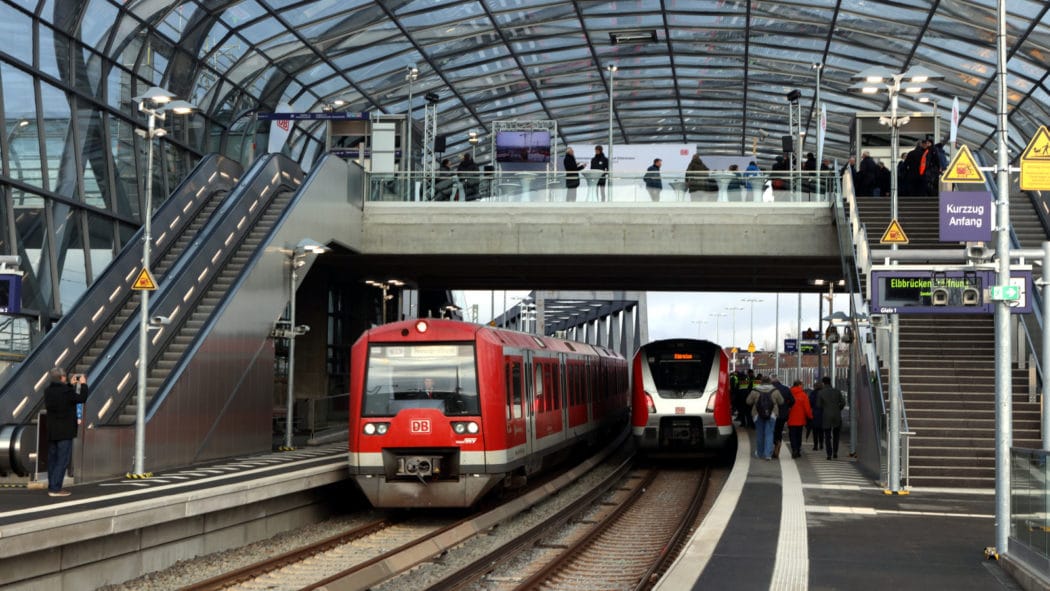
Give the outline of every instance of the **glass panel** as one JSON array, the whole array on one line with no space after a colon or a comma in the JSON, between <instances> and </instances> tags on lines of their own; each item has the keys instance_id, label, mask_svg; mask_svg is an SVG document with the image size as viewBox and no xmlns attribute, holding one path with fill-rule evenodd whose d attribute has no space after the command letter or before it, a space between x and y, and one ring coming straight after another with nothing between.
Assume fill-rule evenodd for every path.
<instances>
[{"instance_id":1,"label":"glass panel","mask_svg":"<svg viewBox=\"0 0 1050 591\"><path fill-rule=\"evenodd\" d=\"M33 26L31 18L23 12L5 3L0 5L0 35L4 39L23 39L23 42L15 43L5 43L3 49L9 55L27 64L33 64L33 44L31 40L31 34L33 30ZM5 78L5 95L7 91ZM35 1L30 4L35 5Z\"/></svg>"},{"instance_id":2,"label":"glass panel","mask_svg":"<svg viewBox=\"0 0 1050 591\"><path fill-rule=\"evenodd\" d=\"M71 116L67 94L45 82L40 81L42 103L44 111L45 149L46 150L44 163L47 176L45 187L67 196L74 196L76 191L76 172L72 153L67 155L67 149L73 148L70 120Z\"/></svg>"},{"instance_id":3,"label":"glass panel","mask_svg":"<svg viewBox=\"0 0 1050 591\"><path fill-rule=\"evenodd\" d=\"M114 163L115 187L116 192L112 200L112 205L117 214L127 218L138 219L140 208L139 193L140 195L137 156L139 154L137 137L134 133L134 127L123 120L116 117L109 118L110 143L109 150ZM142 161L146 160L142 154Z\"/></svg>"},{"instance_id":4,"label":"glass panel","mask_svg":"<svg viewBox=\"0 0 1050 591\"><path fill-rule=\"evenodd\" d=\"M66 79L70 77L68 58L68 53L63 52L56 56L56 40L60 41L64 48L69 38L45 26L39 26L38 31L39 41L40 67L41 71L56 78ZM62 64L61 70L58 63L61 58Z\"/></svg>"},{"instance_id":5,"label":"glass panel","mask_svg":"<svg viewBox=\"0 0 1050 591\"><path fill-rule=\"evenodd\" d=\"M106 197L108 192L108 165L105 141L103 135L103 115L100 111L93 109L80 109L78 113L79 117L79 132L82 138L83 187L82 199L86 204L103 209L108 209L109 201Z\"/></svg>"},{"instance_id":6,"label":"glass panel","mask_svg":"<svg viewBox=\"0 0 1050 591\"><path fill-rule=\"evenodd\" d=\"M0 62L0 78L3 84L4 111L6 118L5 125L10 151L7 157L10 174L13 178L43 189L42 162L39 152L39 131L37 125L36 102L33 81L27 74ZM16 204L26 198L17 191L13 195Z\"/></svg>"},{"instance_id":7,"label":"glass panel","mask_svg":"<svg viewBox=\"0 0 1050 591\"><path fill-rule=\"evenodd\" d=\"M104 271L114 258L114 232L115 226L113 221L99 215L87 212L87 216L89 236L89 253L93 277L91 279L93 283Z\"/></svg>"},{"instance_id":8,"label":"glass panel","mask_svg":"<svg viewBox=\"0 0 1050 591\"><path fill-rule=\"evenodd\" d=\"M21 257L21 267L24 272L22 289L24 306L35 308L48 313L51 300L51 285L50 268L47 263L48 251L45 239L46 229L42 197L33 196L21 204L15 201L15 227L18 244L18 253Z\"/></svg>"},{"instance_id":9,"label":"glass panel","mask_svg":"<svg viewBox=\"0 0 1050 591\"><path fill-rule=\"evenodd\" d=\"M85 255L80 223L83 212L75 210L64 204L55 203L52 207L52 212L55 223L55 242L58 254L58 266L61 307L63 313L68 310L84 292L87 286L87 279Z\"/></svg>"},{"instance_id":10,"label":"glass panel","mask_svg":"<svg viewBox=\"0 0 1050 591\"><path fill-rule=\"evenodd\" d=\"M404 408L438 408L448 415L471 415L480 413L478 397L473 344L446 344L370 345L362 412L362 416L392 416Z\"/></svg>"}]
</instances>

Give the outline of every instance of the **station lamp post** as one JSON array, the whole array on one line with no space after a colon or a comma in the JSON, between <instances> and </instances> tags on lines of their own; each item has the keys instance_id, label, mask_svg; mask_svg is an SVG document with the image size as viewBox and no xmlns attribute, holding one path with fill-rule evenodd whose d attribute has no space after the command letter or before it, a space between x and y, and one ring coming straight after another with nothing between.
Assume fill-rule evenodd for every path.
<instances>
[{"instance_id":1,"label":"station lamp post","mask_svg":"<svg viewBox=\"0 0 1050 591\"><path fill-rule=\"evenodd\" d=\"M742 301L750 304L750 328L749 347L748 345L750 369L754 369L754 351L756 347L754 343L754 336L753 332L754 308L754 303L762 303L764 300L757 298L744 298Z\"/></svg>"},{"instance_id":2,"label":"station lamp post","mask_svg":"<svg viewBox=\"0 0 1050 591\"><path fill-rule=\"evenodd\" d=\"M147 115L147 129L144 134L147 144L147 155L145 189L145 201L141 216L143 223L143 248L141 277L149 279L153 283L150 273L153 161L153 140L166 135L167 131L156 126L157 120L163 120L168 112L177 115L188 115L194 111L196 107L186 101L174 99L174 94L164 89L154 86L132 99L137 105L138 110ZM135 431L134 474L141 477L150 475L144 469L145 442L145 415L147 380L148 348L150 324L149 307L149 289L142 289L141 294L137 390L136 395L136 427Z\"/></svg>"},{"instance_id":3,"label":"station lamp post","mask_svg":"<svg viewBox=\"0 0 1050 591\"><path fill-rule=\"evenodd\" d=\"M307 256L320 254L330 249L312 239L302 239L289 254L289 318L287 332L283 334L288 340L286 422L285 444L281 451L294 451L293 439L294 383L295 342L297 336L304 334L308 330L307 326L297 326L296 321L296 292L298 280L298 270L305 265Z\"/></svg>"},{"instance_id":4,"label":"station lamp post","mask_svg":"<svg viewBox=\"0 0 1050 591\"><path fill-rule=\"evenodd\" d=\"M720 347L722 347L720 335L720 318L728 315L725 313L712 313L708 315L715 319L716 327L716 341Z\"/></svg>"},{"instance_id":5,"label":"station lamp post","mask_svg":"<svg viewBox=\"0 0 1050 591\"><path fill-rule=\"evenodd\" d=\"M740 306L730 306L725 308L726 311L732 313L732 343L730 348L732 352L732 364L731 371L735 372L736 368L738 345L736 329L736 312L744 310L744 307Z\"/></svg>"},{"instance_id":6,"label":"station lamp post","mask_svg":"<svg viewBox=\"0 0 1050 591\"><path fill-rule=\"evenodd\" d=\"M413 114L413 83L418 77L419 71L415 64L406 67L406 72L405 79L408 84L407 133L406 147L403 151L403 158L405 162L405 169L409 174L409 180L411 180L412 164L412 154Z\"/></svg>"},{"instance_id":7,"label":"station lamp post","mask_svg":"<svg viewBox=\"0 0 1050 591\"><path fill-rule=\"evenodd\" d=\"M891 127L891 220L898 221L898 191L899 129L910 121L910 117L898 115L898 95L903 91L909 94L918 94L930 89L929 83L933 80L944 78L940 74L917 67L901 73L894 73L879 67L874 67L852 76L857 82L851 89L866 95L874 95L884 90L889 94L890 116L880 118L880 123ZM901 460L900 439L900 423L901 415L899 361L899 319L897 314L889 314L890 346L890 373L889 396L890 406L889 429L888 488L891 493L899 493ZM897 250L897 243L892 243L891 250Z\"/></svg>"},{"instance_id":8,"label":"station lamp post","mask_svg":"<svg viewBox=\"0 0 1050 591\"><path fill-rule=\"evenodd\" d=\"M366 280L365 283L380 290L382 294L381 311L381 315L380 324L385 324L387 321L387 302L393 299L395 296L389 293L391 289L401 288L406 283L397 279L389 279L385 281Z\"/></svg>"},{"instance_id":9,"label":"station lamp post","mask_svg":"<svg viewBox=\"0 0 1050 591\"><path fill-rule=\"evenodd\" d=\"M614 103L614 78L618 68L616 64L610 64L606 66L609 73L609 78L608 137L607 155L608 162L606 196L607 200L612 201L612 188L613 180L612 176L613 166L613 157Z\"/></svg>"}]
</instances>

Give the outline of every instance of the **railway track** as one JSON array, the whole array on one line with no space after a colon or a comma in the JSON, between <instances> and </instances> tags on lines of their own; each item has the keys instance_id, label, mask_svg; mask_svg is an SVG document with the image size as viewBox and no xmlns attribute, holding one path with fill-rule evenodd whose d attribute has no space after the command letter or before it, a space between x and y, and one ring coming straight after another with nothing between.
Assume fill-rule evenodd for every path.
<instances>
[{"instance_id":1,"label":"railway track","mask_svg":"<svg viewBox=\"0 0 1050 591\"><path fill-rule=\"evenodd\" d=\"M188 589L199 591L226 589L252 590L257 589L324 589L332 591L348 589L367 589L419 564L440 556L448 549L492 530L530 508L547 502L561 493L574 498L580 495L568 489L587 487L594 479L606 479L609 473L621 474L630 466L630 457L624 455L613 461L603 462L611 451L594 458L525 494L486 512L461 518L462 512L437 512L438 517L425 516L420 513L397 512L398 518L383 518L314 544L196 584Z\"/></svg>"}]
</instances>

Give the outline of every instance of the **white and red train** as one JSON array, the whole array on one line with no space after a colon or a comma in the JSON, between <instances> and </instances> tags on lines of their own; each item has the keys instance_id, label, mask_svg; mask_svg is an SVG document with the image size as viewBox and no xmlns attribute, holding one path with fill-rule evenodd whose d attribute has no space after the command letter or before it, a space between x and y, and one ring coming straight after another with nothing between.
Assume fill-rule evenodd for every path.
<instances>
[{"instance_id":1,"label":"white and red train","mask_svg":"<svg viewBox=\"0 0 1050 591\"><path fill-rule=\"evenodd\" d=\"M632 429L639 451L651 455L675 455L704 454L725 449L734 436L730 395L728 357L719 345L705 340L685 339L669 339L651 342L641 347L634 356L632 372L633 390Z\"/></svg>"},{"instance_id":2,"label":"white and red train","mask_svg":"<svg viewBox=\"0 0 1050 591\"><path fill-rule=\"evenodd\" d=\"M349 434L349 467L351 475L374 507L468 507L495 488L521 485L531 475L548 466L556 455L580 443L597 444L626 428L630 406L627 362L619 353L597 346L451 320L423 319L392 323L367 330L352 347Z\"/></svg>"}]
</instances>

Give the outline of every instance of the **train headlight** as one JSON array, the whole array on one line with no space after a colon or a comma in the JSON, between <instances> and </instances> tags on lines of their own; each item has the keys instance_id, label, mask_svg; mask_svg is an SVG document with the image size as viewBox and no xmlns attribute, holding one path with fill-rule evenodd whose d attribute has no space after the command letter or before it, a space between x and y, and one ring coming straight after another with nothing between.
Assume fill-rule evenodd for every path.
<instances>
[{"instance_id":1,"label":"train headlight","mask_svg":"<svg viewBox=\"0 0 1050 591\"><path fill-rule=\"evenodd\" d=\"M656 412L655 404L652 397L649 393L645 393L645 397L647 405L647 409L650 414L652 414Z\"/></svg>"},{"instance_id":2,"label":"train headlight","mask_svg":"<svg viewBox=\"0 0 1050 591\"><path fill-rule=\"evenodd\" d=\"M389 429L389 423L368 423L363 426L363 431L365 435L385 435Z\"/></svg>"},{"instance_id":3,"label":"train headlight","mask_svg":"<svg viewBox=\"0 0 1050 591\"><path fill-rule=\"evenodd\" d=\"M706 406L706 412L710 413L714 412L717 396L714 392L708 397L708 402Z\"/></svg>"},{"instance_id":4,"label":"train headlight","mask_svg":"<svg viewBox=\"0 0 1050 591\"><path fill-rule=\"evenodd\" d=\"M452 427L455 433L459 435L468 434L477 434L480 429L479 425L475 422L471 421L464 421L462 422L453 422Z\"/></svg>"},{"instance_id":5,"label":"train headlight","mask_svg":"<svg viewBox=\"0 0 1050 591\"><path fill-rule=\"evenodd\" d=\"M423 320L418 320L415 325L415 329L421 334L426 333L429 327L427 322Z\"/></svg>"}]
</instances>

